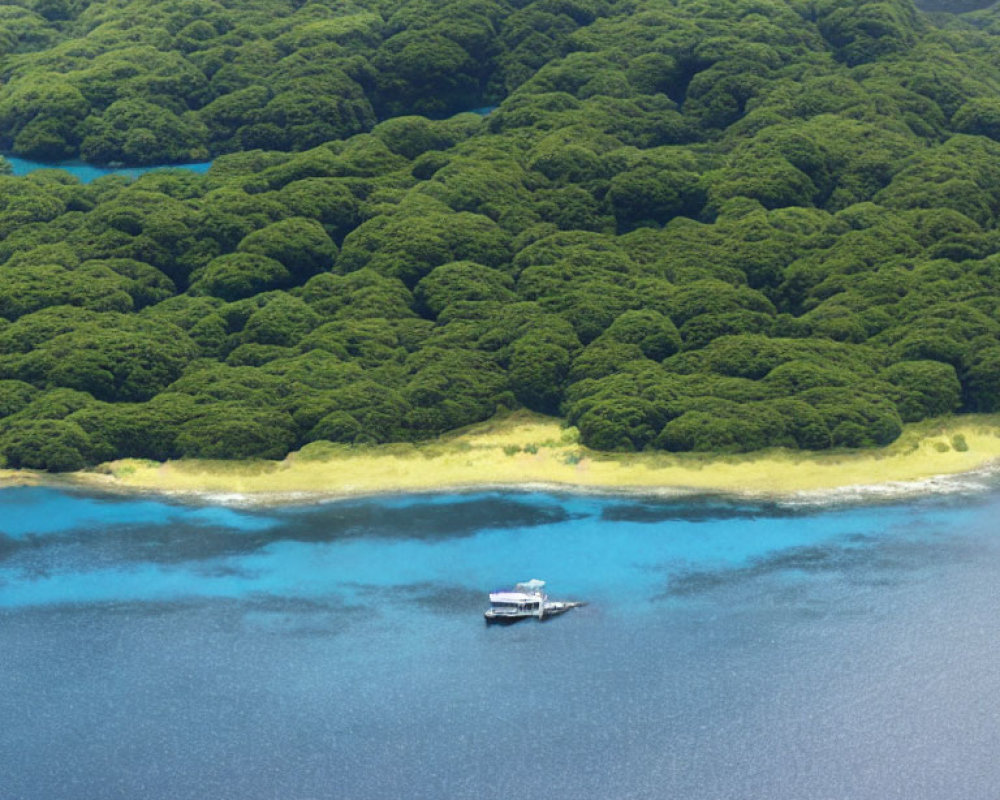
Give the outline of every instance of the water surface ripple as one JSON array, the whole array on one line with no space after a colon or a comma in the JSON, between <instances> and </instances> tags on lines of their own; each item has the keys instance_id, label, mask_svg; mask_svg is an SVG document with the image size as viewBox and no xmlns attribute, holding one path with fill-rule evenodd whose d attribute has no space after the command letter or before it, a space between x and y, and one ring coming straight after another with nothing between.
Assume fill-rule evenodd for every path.
<instances>
[{"instance_id":1,"label":"water surface ripple","mask_svg":"<svg viewBox=\"0 0 1000 800\"><path fill-rule=\"evenodd\" d=\"M856 505L796 507L707 497L678 500L498 492L386 498L260 510L90 495L47 488L0 490L0 796L5 800L428 798L722 798L934 798L995 800L1000 782L1000 673L994 647L1000 614L1000 489ZM486 591L529 576L547 579L552 593L591 604L550 622L487 628L480 619Z\"/></svg>"}]
</instances>

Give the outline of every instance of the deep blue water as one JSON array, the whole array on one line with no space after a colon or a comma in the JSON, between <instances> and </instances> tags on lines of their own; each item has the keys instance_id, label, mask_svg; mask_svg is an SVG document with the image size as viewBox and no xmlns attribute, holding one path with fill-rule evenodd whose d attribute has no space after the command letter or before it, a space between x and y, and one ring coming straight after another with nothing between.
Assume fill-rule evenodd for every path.
<instances>
[{"instance_id":1,"label":"deep blue water","mask_svg":"<svg viewBox=\"0 0 1000 800\"><path fill-rule=\"evenodd\" d=\"M867 505L795 508L708 498L666 501L513 493L400 497L261 510L96 496L43 488L0 490L0 796L3 800L421 798L769 798L976 798L995 800L1000 786L1000 665L995 652L1000 620L1000 491L994 489ZM591 603L549 622L486 628L480 615L489 589L530 577L546 578L553 596Z\"/></svg>"},{"instance_id":2,"label":"deep blue water","mask_svg":"<svg viewBox=\"0 0 1000 800\"><path fill-rule=\"evenodd\" d=\"M82 161L46 162L35 161L14 156L8 155L3 157L12 165L12 175L23 176L40 169L59 169L64 170L75 176L84 184L108 175L121 175L132 178L136 178L148 172L166 169L170 170L179 169L192 171L196 173L206 173L213 162L205 162L178 164L165 164L140 167L116 167L92 165Z\"/></svg>"}]
</instances>

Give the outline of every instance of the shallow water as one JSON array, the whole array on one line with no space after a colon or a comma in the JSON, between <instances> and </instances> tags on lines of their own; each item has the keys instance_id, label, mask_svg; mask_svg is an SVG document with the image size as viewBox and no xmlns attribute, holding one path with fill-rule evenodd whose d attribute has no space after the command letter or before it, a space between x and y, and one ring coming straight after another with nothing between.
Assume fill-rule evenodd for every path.
<instances>
[{"instance_id":1,"label":"shallow water","mask_svg":"<svg viewBox=\"0 0 1000 800\"><path fill-rule=\"evenodd\" d=\"M486 798L536 794L551 798L995 798L1000 779L1000 674L994 646L1000 613L1000 546L995 525L1000 493L994 490L867 505L800 508L703 498L671 501L507 493L386 498L279 509L254 510L20 488L0 491L0 756L3 800L110 798ZM588 600L590 605L542 624L485 627L480 616L488 589L531 576L547 579L554 597Z\"/></svg>"}]
</instances>

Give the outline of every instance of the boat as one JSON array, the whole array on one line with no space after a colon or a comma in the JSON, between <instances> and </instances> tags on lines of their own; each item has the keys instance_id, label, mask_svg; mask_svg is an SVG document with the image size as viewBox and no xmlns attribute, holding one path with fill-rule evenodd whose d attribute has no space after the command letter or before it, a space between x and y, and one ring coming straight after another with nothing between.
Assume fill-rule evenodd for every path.
<instances>
[{"instance_id":1,"label":"boat","mask_svg":"<svg viewBox=\"0 0 1000 800\"><path fill-rule=\"evenodd\" d=\"M497 590L489 594L490 608L484 612L486 623L511 623L531 618L543 620L560 615L573 608L585 605L581 602L569 601L552 601L544 591L545 583L537 578L515 584L513 588Z\"/></svg>"}]
</instances>

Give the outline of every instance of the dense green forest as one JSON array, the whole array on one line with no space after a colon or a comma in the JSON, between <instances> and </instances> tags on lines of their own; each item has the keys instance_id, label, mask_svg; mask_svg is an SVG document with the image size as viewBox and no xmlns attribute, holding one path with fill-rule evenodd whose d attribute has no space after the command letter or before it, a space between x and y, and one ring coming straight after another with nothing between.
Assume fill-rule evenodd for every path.
<instances>
[{"instance_id":1,"label":"dense green forest","mask_svg":"<svg viewBox=\"0 0 1000 800\"><path fill-rule=\"evenodd\" d=\"M595 448L738 451L777 445L809 449L873 446L894 440L905 422L956 411L1000 411L1000 9L956 15L923 12L906 0L323 0L25 0L0 7L0 147L21 156L143 163L216 157L207 176L178 171L81 183L60 170L0 177L0 448L7 465L67 470L117 457L278 457L313 440L360 443L423 439L519 406L564 415ZM497 105L487 116L464 111Z\"/></svg>"}]
</instances>

